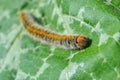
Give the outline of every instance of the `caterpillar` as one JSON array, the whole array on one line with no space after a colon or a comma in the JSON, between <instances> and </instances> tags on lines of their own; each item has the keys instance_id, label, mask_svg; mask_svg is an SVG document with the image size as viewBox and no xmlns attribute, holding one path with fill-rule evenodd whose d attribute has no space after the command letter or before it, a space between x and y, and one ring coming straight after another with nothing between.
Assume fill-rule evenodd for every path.
<instances>
[{"instance_id":1,"label":"caterpillar","mask_svg":"<svg viewBox=\"0 0 120 80\"><path fill-rule=\"evenodd\" d=\"M36 19L36 17L35 17L31 14L25 11L20 11L20 14L19 14L21 22L22 23L29 34L36 39L41 41L42 42L46 44L53 45L60 48L67 49L72 49L70 50L74 49L78 49L79 50L84 49L90 46L92 42L92 40L82 35L76 35L78 36L74 35L68 35L70 36L66 35L58 34L58 33L50 31L51 30L48 30L41 25Z\"/></svg>"}]
</instances>

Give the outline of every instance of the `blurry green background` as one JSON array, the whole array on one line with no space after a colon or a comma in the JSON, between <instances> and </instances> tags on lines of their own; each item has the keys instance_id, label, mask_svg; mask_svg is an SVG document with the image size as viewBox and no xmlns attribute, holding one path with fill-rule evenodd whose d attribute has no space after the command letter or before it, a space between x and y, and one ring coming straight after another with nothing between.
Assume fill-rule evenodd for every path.
<instances>
[{"instance_id":1,"label":"blurry green background","mask_svg":"<svg viewBox=\"0 0 120 80\"><path fill-rule=\"evenodd\" d=\"M120 1L118 0L63 0L0 0L0 80L120 80L120 5ZM34 40L28 36L25 30L21 24L19 18L19 11L24 10L30 12L38 18L42 23L46 27L57 32L69 35L72 34L81 34L87 36L93 40L92 45L88 48L80 51L66 50L47 45L43 44L40 42Z\"/></svg>"}]
</instances>

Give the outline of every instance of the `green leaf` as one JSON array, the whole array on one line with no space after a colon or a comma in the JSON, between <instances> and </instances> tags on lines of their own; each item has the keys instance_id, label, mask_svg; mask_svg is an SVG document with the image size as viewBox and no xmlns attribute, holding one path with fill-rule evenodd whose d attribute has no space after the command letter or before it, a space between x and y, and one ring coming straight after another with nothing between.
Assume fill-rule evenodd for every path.
<instances>
[{"instance_id":1,"label":"green leaf","mask_svg":"<svg viewBox=\"0 0 120 80\"><path fill-rule=\"evenodd\" d=\"M0 80L120 80L120 11L119 0L14 0L10 1L6 0L0 0ZM89 48L82 50L68 50L62 49L48 45L44 44L29 37L26 33L26 31L20 23L19 14L20 10L26 10L30 12L38 18L42 22L45 27L60 33L68 35L77 34L81 34L86 36L92 39L92 44Z\"/></svg>"}]
</instances>

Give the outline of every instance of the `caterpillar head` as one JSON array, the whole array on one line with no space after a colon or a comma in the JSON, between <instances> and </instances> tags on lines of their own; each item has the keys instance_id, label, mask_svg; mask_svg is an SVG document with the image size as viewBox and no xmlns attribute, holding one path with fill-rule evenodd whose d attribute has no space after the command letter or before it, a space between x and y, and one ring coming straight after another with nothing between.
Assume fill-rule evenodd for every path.
<instances>
[{"instance_id":1,"label":"caterpillar head","mask_svg":"<svg viewBox=\"0 0 120 80\"><path fill-rule=\"evenodd\" d=\"M92 40L83 36L82 37L81 35L77 37L76 41L80 48L81 49L82 49L86 48L90 46L92 42Z\"/></svg>"}]
</instances>

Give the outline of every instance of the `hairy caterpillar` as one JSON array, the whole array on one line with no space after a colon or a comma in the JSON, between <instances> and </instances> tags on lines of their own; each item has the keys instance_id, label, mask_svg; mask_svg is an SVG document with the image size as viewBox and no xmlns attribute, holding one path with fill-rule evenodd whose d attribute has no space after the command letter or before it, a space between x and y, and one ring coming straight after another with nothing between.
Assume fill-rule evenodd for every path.
<instances>
[{"instance_id":1,"label":"hairy caterpillar","mask_svg":"<svg viewBox=\"0 0 120 80\"><path fill-rule=\"evenodd\" d=\"M80 50L86 48L90 46L92 42L92 40L84 36L80 35L77 36L73 35L69 35L69 36L56 33L52 32L51 31L46 29L36 20L34 16L33 16L29 13L25 11L21 11L20 14L20 19L25 28L28 32L29 33L35 38L38 40L42 41L43 43L56 46L61 48L68 49L78 49Z\"/></svg>"}]
</instances>

